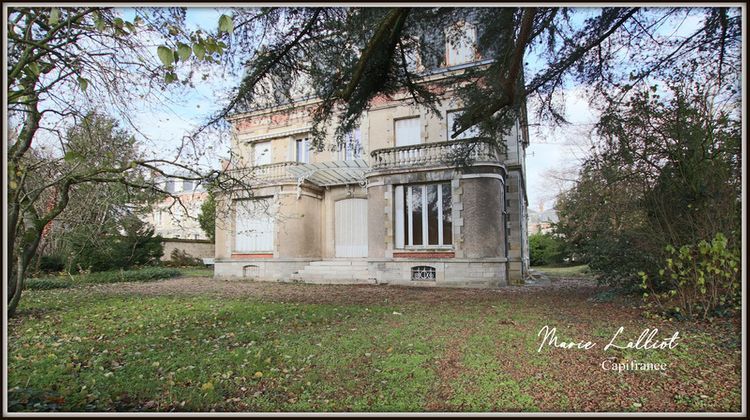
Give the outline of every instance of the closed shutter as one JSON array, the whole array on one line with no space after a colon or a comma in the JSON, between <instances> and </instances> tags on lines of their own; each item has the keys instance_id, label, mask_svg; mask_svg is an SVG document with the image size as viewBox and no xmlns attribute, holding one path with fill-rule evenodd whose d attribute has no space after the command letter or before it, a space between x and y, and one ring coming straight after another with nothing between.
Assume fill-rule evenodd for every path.
<instances>
[{"instance_id":1,"label":"closed shutter","mask_svg":"<svg viewBox=\"0 0 750 420\"><path fill-rule=\"evenodd\" d=\"M421 143L420 117L415 117L413 118L409 118L397 120L395 122L395 129L396 147L402 146L413 145Z\"/></svg>"},{"instance_id":2,"label":"closed shutter","mask_svg":"<svg viewBox=\"0 0 750 420\"><path fill-rule=\"evenodd\" d=\"M263 142L261 143L256 143L254 146L254 165L257 166L270 164L272 163L271 148L271 142Z\"/></svg>"},{"instance_id":3,"label":"closed shutter","mask_svg":"<svg viewBox=\"0 0 750 420\"><path fill-rule=\"evenodd\" d=\"M447 46L447 66L453 66L475 61L476 34L476 30L474 26L468 23L464 23L457 28L462 34L454 40L448 39Z\"/></svg>"},{"instance_id":4,"label":"closed shutter","mask_svg":"<svg viewBox=\"0 0 750 420\"><path fill-rule=\"evenodd\" d=\"M367 257L368 251L367 206L367 199L345 199L335 202L335 243L336 257Z\"/></svg>"},{"instance_id":5,"label":"closed shutter","mask_svg":"<svg viewBox=\"0 0 750 420\"><path fill-rule=\"evenodd\" d=\"M273 210L269 208L270 199L252 199L250 200L240 200L236 201L235 240L235 251L240 252L255 252L262 251L273 252L274 246L274 228L275 224L274 219L271 215Z\"/></svg>"}]
</instances>

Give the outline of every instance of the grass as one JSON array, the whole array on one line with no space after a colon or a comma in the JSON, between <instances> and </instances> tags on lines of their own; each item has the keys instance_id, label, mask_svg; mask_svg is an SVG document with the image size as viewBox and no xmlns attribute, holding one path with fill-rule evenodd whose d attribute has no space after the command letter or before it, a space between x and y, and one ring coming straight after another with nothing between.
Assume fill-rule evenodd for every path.
<instances>
[{"instance_id":1,"label":"grass","mask_svg":"<svg viewBox=\"0 0 750 420\"><path fill-rule=\"evenodd\" d=\"M177 269L180 271L180 276L187 277L213 277L214 272L213 267L193 266L191 267L181 267Z\"/></svg>"},{"instance_id":2,"label":"grass","mask_svg":"<svg viewBox=\"0 0 750 420\"><path fill-rule=\"evenodd\" d=\"M657 325L666 332L677 330L685 337L681 347L666 352L628 351L613 352L565 350L548 348L538 351L537 332L542 325L557 326L562 340L585 339L605 344L619 325L624 325L633 340L646 322L630 309L607 303L594 312L587 307L586 296L554 292L536 295L476 293L477 298L460 298L449 290L437 301L400 302L373 299L369 304L351 304L347 297L370 289L312 288L308 285L270 285L291 288L300 292L343 293L344 298L334 303L235 296L165 294L161 295L111 294L78 288L28 292L22 301L19 316L9 324L8 377L10 411L356 411L621 411L740 410L740 349L721 344L732 331L712 329L719 327L672 323ZM602 372L598 364L607 356L669 363L668 374Z\"/></svg>"},{"instance_id":3,"label":"grass","mask_svg":"<svg viewBox=\"0 0 750 420\"><path fill-rule=\"evenodd\" d=\"M133 281L140 282L152 281L180 276L187 277L213 277L213 269L201 267L183 267L179 268L157 267L146 267L132 270L123 270L99 272L77 275L60 275L27 279L25 285L25 289L30 290L40 290L63 289L72 287L77 285L92 284L102 284Z\"/></svg>"},{"instance_id":4,"label":"grass","mask_svg":"<svg viewBox=\"0 0 750 420\"><path fill-rule=\"evenodd\" d=\"M585 265L563 266L540 266L532 267L532 269L542 272L548 276L553 277L585 277L590 275L590 272L588 266L584 264Z\"/></svg>"}]
</instances>

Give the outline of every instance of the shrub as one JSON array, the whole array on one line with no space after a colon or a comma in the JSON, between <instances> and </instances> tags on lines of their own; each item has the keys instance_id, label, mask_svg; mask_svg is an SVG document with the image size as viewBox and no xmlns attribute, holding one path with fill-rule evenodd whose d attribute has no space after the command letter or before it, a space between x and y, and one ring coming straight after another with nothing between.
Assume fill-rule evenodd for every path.
<instances>
[{"instance_id":1,"label":"shrub","mask_svg":"<svg viewBox=\"0 0 750 420\"><path fill-rule=\"evenodd\" d=\"M55 272L62 272L65 268L65 261L63 257L59 255L44 255L40 257L39 264L39 270L46 273Z\"/></svg>"},{"instance_id":2,"label":"shrub","mask_svg":"<svg viewBox=\"0 0 750 420\"><path fill-rule=\"evenodd\" d=\"M28 290L47 290L72 287L77 284L103 284L123 282L148 282L168 278L176 277L182 274L180 270L172 268L156 267L148 267L135 270L117 270L78 275L71 277L58 277L30 278L25 281L25 288Z\"/></svg>"},{"instance_id":3,"label":"shrub","mask_svg":"<svg viewBox=\"0 0 750 420\"><path fill-rule=\"evenodd\" d=\"M72 287L73 283L70 279L66 278L30 278L25 280L24 287L28 290L48 290L66 288Z\"/></svg>"},{"instance_id":4,"label":"shrub","mask_svg":"<svg viewBox=\"0 0 750 420\"><path fill-rule=\"evenodd\" d=\"M563 263L565 258L565 245L562 239L550 233L536 233L529 236L529 244L530 262L532 266L555 264Z\"/></svg>"},{"instance_id":5,"label":"shrub","mask_svg":"<svg viewBox=\"0 0 750 420\"><path fill-rule=\"evenodd\" d=\"M638 242L638 237L630 232L621 232L608 235L598 235L594 238L584 248L589 256L588 266L597 277L599 283L622 289L631 293L641 293L641 278L638 272L656 272L661 263L657 253L644 252L643 245Z\"/></svg>"},{"instance_id":6,"label":"shrub","mask_svg":"<svg viewBox=\"0 0 750 420\"><path fill-rule=\"evenodd\" d=\"M202 259L194 257L183 250L179 249L174 249L170 255L170 260L164 264L171 267L200 266L204 265Z\"/></svg>"},{"instance_id":7,"label":"shrub","mask_svg":"<svg viewBox=\"0 0 750 420\"><path fill-rule=\"evenodd\" d=\"M714 314L723 314L739 307L741 299L741 287L739 271L740 265L739 251L729 248L727 238L719 232L710 242L704 240L695 245L686 245L677 249L670 245L666 248L667 256L664 268L660 269L657 276L649 276L641 271L642 288L652 293L644 292L644 299L649 300L652 306L658 307L662 313L675 312L689 318L698 317L705 319Z\"/></svg>"},{"instance_id":8,"label":"shrub","mask_svg":"<svg viewBox=\"0 0 750 420\"><path fill-rule=\"evenodd\" d=\"M71 273L81 270L89 270L93 272L100 272L146 265L157 263L163 254L163 246L160 235L154 236L154 230L144 223L133 216L122 221L122 226L126 235L114 234L108 234L98 238L91 238L85 230L70 235L71 247L77 250L76 254L70 259L68 269Z\"/></svg>"}]
</instances>

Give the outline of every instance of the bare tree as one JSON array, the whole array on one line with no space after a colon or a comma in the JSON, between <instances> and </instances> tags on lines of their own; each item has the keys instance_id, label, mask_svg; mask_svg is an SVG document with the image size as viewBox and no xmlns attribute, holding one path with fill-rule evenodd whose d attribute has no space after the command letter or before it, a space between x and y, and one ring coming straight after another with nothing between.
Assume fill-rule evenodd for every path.
<instances>
[{"instance_id":1,"label":"bare tree","mask_svg":"<svg viewBox=\"0 0 750 420\"><path fill-rule=\"evenodd\" d=\"M213 182L220 188L239 189L245 180L213 169L201 170L185 157L190 149L200 149L194 138L185 139L176 156L148 158L138 154L113 155L112 159L88 159L91 155L72 146L66 133L67 129L79 123L92 111L115 114L133 129L139 129L133 120L133 104L146 100L159 101L166 99L164 93L177 78L174 62L188 59L184 48L171 54L167 64L163 46L154 51L154 46L168 36L170 40L197 52L194 63L214 62L222 52L221 34L186 33L183 28L185 9L139 9L132 21L124 20L116 10L91 7L73 8L8 8L7 25L8 50L7 89L9 120L19 133L9 139L7 159L8 191L8 241L7 245L8 277L8 316L14 315L22 294L24 279L46 229L69 206L73 189L92 184L119 184L126 192L149 191L165 196L172 195L155 182L152 175L173 176L198 182ZM93 153L116 152L111 144ZM87 146L93 149L97 146L95 137L90 137ZM190 46L178 40L193 39ZM181 204L179 197L175 196L176 204Z\"/></svg>"}]
</instances>

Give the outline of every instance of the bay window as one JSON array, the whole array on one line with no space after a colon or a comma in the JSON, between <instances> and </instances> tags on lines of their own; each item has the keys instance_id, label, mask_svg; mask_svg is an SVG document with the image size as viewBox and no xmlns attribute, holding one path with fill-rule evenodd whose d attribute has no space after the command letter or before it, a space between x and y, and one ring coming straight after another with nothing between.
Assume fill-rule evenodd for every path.
<instances>
[{"instance_id":1,"label":"bay window","mask_svg":"<svg viewBox=\"0 0 750 420\"><path fill-rule=\"evenodd\" d=\"M451 187L449 182L414 185L400 185L395 187L395 248L422 247L439 247L452 245L452 220Z\"/></svg>"}]
</instances>

